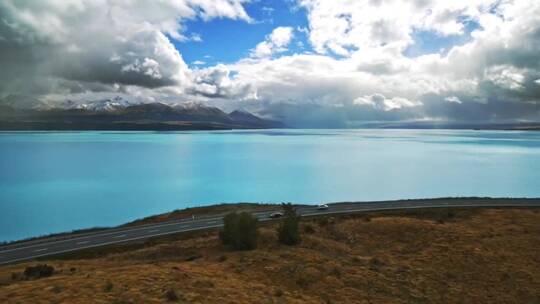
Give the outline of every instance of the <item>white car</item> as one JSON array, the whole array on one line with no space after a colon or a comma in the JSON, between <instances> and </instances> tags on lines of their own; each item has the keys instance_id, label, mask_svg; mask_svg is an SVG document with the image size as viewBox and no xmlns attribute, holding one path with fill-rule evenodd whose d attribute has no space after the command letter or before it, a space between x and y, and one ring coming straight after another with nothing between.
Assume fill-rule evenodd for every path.
<instances>
[{"instance_id":1,"label":"white car","mask_svg":"<svg viewBox=\"0 0 540 304\"><path fill-rule=\"evenodd\" d=\"M317 206L317 210L326 210L330 207L326 204L320 204Z\"/></svg>"},{"instance_id":2,"label":"white car","mask_svg":"<svg viewBox=\"0 0 540 304\"><path fill-rule=\"evenodd\" d=\"M272 218L279 218L283 216L283 213L281 212L274 212L270 214L269 217Z\"/></svg>"}]
</instances>

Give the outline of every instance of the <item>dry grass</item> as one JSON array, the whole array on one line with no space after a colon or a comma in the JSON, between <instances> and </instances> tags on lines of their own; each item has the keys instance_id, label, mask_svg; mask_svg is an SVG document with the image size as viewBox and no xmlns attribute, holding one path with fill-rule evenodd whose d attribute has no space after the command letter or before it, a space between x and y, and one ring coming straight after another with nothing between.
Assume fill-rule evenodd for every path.
<instances>
[{"instance_id":1,"label":"dry grass","mask_svg":"<svg viewBox=\"0 0 540 304\"><path fill-rule=\"evenodd\" d=\"M0 303L255 303L540 303L540 209L470 209L447 211L381 212L364 215L314 219L304 222L310 232L303 235L303 242L297 248L277 244L273 223L261 228L261 239L257 250L246 252L230 252L220 245L215 231L192 234L188 237L163 239L135 247L117 248L98 258L75 258L40 262L54 266L57 271L52 277L29 281L20 275L30 263L0 267Z\"/></svg>"}]
</instances>

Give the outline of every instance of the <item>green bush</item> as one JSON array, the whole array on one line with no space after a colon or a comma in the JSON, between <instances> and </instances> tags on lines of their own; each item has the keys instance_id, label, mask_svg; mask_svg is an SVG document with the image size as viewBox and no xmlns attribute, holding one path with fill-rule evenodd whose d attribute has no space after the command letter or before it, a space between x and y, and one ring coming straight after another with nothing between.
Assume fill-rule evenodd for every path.
<instances>
[{"instance_id":1,"label":"green bush","mask_svg":"<svg viewBox=\"0 0 540 304\"><path fill-rule=\"evenodd\" d=\"M224 227L219 231L219 236L223 244L229 246L235 250L249 250L257 248L258 232L258 219L246 212L238 213L234 212L226 215L224 219Z\"/></svg>"},{"instance_id":2,"label":"green bush","mask_svg":"<svg viewBox=\"0 0 540 304\"><path fill-rule=\"evenodd\" d=\"M282 207L284 212L284 216L277 230L279 242L286 245L295 245L301 242L300 232L299 230L300 216L296 212L296 210L292 204L288 203L282 205Z\"/></svg>"}]
</instances>

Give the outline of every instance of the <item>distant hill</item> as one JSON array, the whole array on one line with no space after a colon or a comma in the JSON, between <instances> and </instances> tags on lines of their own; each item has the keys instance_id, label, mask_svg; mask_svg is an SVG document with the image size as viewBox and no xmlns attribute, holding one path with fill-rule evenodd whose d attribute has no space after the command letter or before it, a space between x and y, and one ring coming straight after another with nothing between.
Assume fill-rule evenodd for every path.
<instances>
[{"instance_id":1,"label":"distant hill","mask_svg":"<svg viewBox=\"0 0 540 304\"><path fill-rule=\"evenodd\" d=\"M147 103L133 104L120 98L109 99L83 103L77 103L70 101L54 106L49 106L37 100L32 100L20 105L11 98L0 100L0 130L211 130L234 129L263 128L279 128L284 126L280 122L264 119L247 112L234 111L228 114L217 108L195 103L176 104L172 105L161 103Z\"/></svg>"}]
</instances>

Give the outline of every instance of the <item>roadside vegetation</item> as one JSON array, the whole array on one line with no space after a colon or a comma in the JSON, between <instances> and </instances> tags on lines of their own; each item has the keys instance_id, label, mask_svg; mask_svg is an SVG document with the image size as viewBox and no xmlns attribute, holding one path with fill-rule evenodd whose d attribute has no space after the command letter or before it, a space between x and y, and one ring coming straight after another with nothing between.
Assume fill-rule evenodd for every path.
<instances>
[{"instance_id":1,"label":"roadside vegetation","mask_svg":"<svg viewBox=\"0 0 540 304\"><path fill-rule=\"evenodd\" d=\"M257 248L258 236L258 219L254 217L251 213L245 212L238 213L234 212L226 215L223 220L225 224L219 233L219 237L222 243L230 247L235 250L251 250Z\"/></svg>"},{"instance_id":2,"label":"roadside vegetation","mask_svg":"<svg viewBox=\"0 0 540 304\"><path fill-rule=\"evenodd\" d=\"M257 248L259 233L258 219L250 213L246 212L236 213L238 212L231 212L224 217L224 224L223 228L219 230L219 238L222 244L228 246L234 250L252 250ZM279 243L291 246L301 243L300 226L300 221L301 217L296 211L295 207L290 203L282 203L283 217L280 221L276 230Z\"/></svg>"},{"instance_id":3,"label":"roadside vegetation","mask_svg":"<svg viewBox=\"0 0 540 304\"><path fill-rule=\"evenodd\" d=\"M494 208L454 209L437 208L400 211L385 211L360 214L304 218L297 224L301 241L294 246L281 245L278 232L287 218L285 214L280 220L257 223L257 248L250 250L227 250L215 229L161 237L135 244L117 245L107 248L96 248L59 257L0 267L0 303L275 303L540 303L540 223L540 208ZM53 275L37 279L24 276L25 269L39 264L54 267Z\"/></svg>"},{"instance_id":4,"label":"roadside vegetation","mask_svg":"<svg viewBox=\"0 0 540 304\"><path fill-rule=\"evenodd\" d=\"M282 206L284 214L283 218L280 223L277 229L278 239L281 244L288 245L290 246L299 244L301 241L300 231L299 226L301 217L297 213L295 207L290 203L283 203Z\"/></svg>"}]
</instances>

